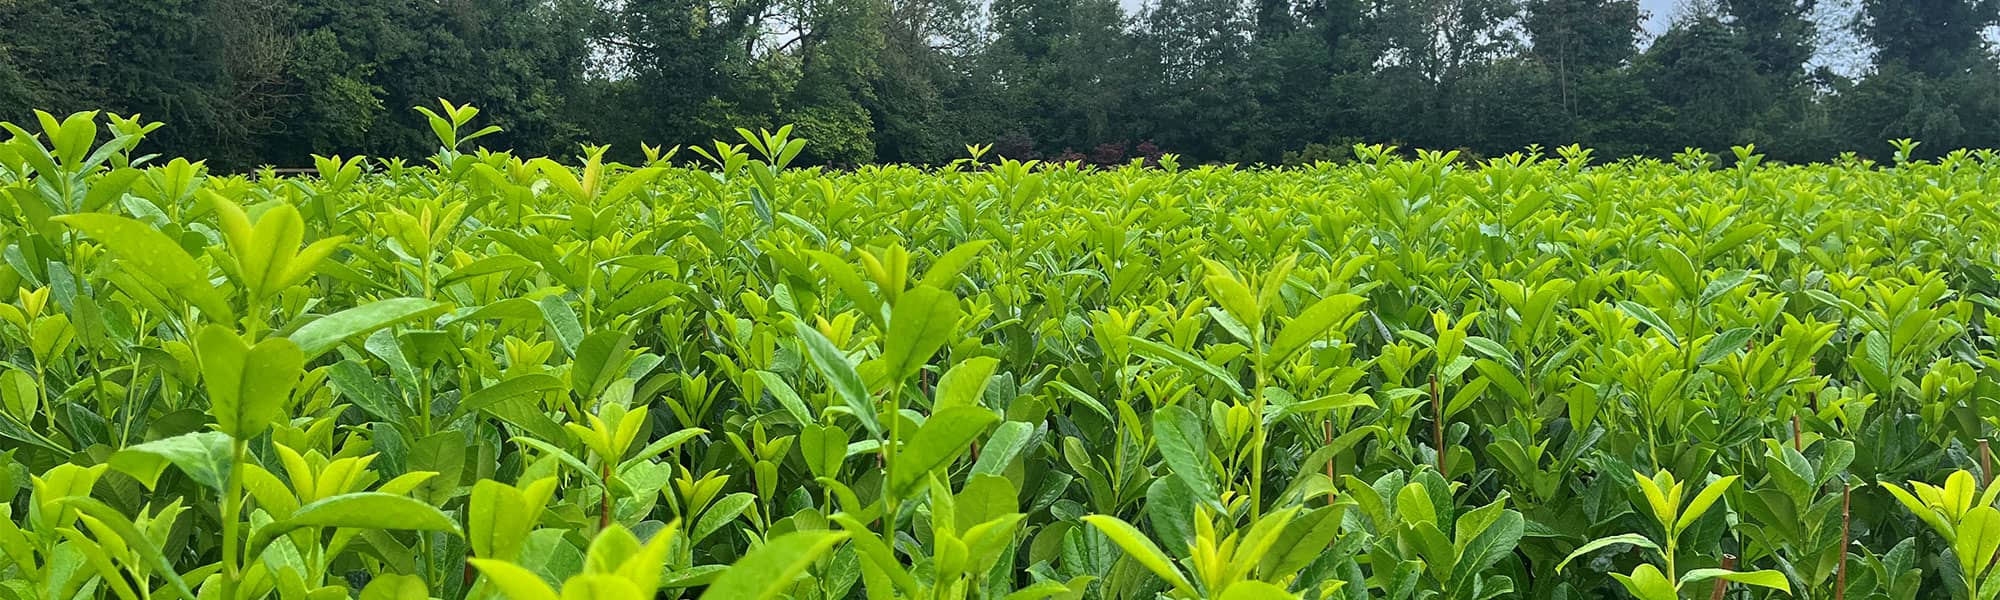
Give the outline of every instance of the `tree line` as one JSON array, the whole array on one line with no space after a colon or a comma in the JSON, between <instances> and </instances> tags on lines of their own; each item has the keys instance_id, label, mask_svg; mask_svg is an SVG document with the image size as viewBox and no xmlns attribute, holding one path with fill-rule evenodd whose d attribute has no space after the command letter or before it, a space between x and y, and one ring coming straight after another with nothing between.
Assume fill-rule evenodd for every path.
<instances>
[{"instance_id":1,"label":"tree line","mask_svg":"<svg viewBox=\"0 0 2000 600\"><path fill-rule=\"evenodd\" d=\"M2000 66L1991 43L2000 0L1859 0L1829 27L1815 21L1818 0L1694 0L1649 40L1637 0L1153 0L1130 12L1116 0L13 0L0 2L0 118L23 122L33 110L134 112L169 125L152 135L153 151L206 159L218 169L301 165L309 154L423 155L435 142L414 108L444 98L477 105L506 131L487 142L533 153L574 154L579 143L610 144L615 156L636 156L641 144L688 145L735 137L732 130L792 124L811 141L804 160L825 164L938 163L966 155L965 144L987 144L1006 157L1119 162L1171 152L1189 161L1286 162L1341 158L1355 141L1496 155L1532 146L1587 145L1601 156L1671 156L1689 147L1725 154L1730 146L1753 143L1771 158L1793 162L1888 155L1890 138L1917 138L1931 152L2000 142ZM1830 28L1868 45L1868 65L1845 73L1813 63Z\"/></svg>"}]
</instances>

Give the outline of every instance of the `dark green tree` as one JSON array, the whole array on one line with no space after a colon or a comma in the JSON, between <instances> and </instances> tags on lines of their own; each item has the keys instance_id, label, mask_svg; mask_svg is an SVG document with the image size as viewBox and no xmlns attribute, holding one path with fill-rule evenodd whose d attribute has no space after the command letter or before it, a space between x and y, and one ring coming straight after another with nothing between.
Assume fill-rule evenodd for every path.
<instances>
[{"instance_id":1,"label":"dark green tree","mask_svg":"<svg viewBox=\"0 0 2000 600\"><path fill-rule=\"evenodd\" d=\"M583 122L595 140L632 150L640 143L684 145L736 139L732 128L769 126L776 106L778 86L771 72L759 69L751 57L766 32L766 16L774 7L774 0L625 0L603 3L595 42L606 56L595 75Z\"/></svg>"},{"instance_id":2,"label":"dark green tree","mask_svg":"<svg viewBox=\"0 0 2000 600\"><path fill-rule=\"evenodd\" d=\"M2000 0L1862 0L1862 10L1857 16L1856 27L1877 50L1877 65L1894 64L1931 77L1963 72L1991 66L1993 58L1988 52L1990 41L1985 35L1986 29L2000 22Z\"/></svg>"},{"instance_id":3,"label":"dark green tree","mask_svg":"<svg viewBox=\"0 0 2000 600\"><path fill-rule=\"evenodd\" d=\"M1548 70L1565 120L1575 120L1580 101L1579 80L1595 77L1623 66L1637 54L1637 40L1641 30L1639 5L1636 0L1527 0L1522 21L1530 45L1528 54Z\"/></svg>"},{"instance_id":4,"label":"dark green tree","mask_svg":"<svg viewBox=\"0 0 2000 600\"><path fill-rule=\"evenodd\" d=\"M779 120L795 124L800 134L813 142L806 149L809 161L848 164L868 163L875 160L875 124L866 104L873 104L874 84L883 74L878 61L884 49L883 22L888 7L879 0L799 0L788 7L801 25L792 40L778 51L789 53L785 61L772 61L797 70L796 81L792 82L778 113Z\"/></svg>"},{"instance_id":5,"label":"dark green tree","mask_svg":"<svg viewBox=\"0 0 2000 600\"><path fill-rule=\"evenodd\" d=\"M1133 135L1126 121L1130 111L1141 110L1130 102L1142 72L1133 64L1137 42L1127 29L1127 18L1115 0L997 0L991 7L995 37L982 57L981 71L999 83L1001 92L990 97L995 116L990 122L998 128L985 138L1002 142L996 150L1021 154L1057 153L1092 149L1097 144Z\"/></svg>"},{"instance_id":6,"label":"dark green tree","mask_svg":"<svg viewBox=\"0 0 2000 600\"><path fill-rule=\"evenodd\" d=\"M973 24L978 7L970 0L888 0L880 26L883 47L876 60L879 72L863 102L875 125L873 138L878 160L898 162L941 163L961 155L965 144L983 141L968 134L980 130L956 117L949 102L973 94L974 80L964 74L983 42Z\"/></svg>"}]
</instances>

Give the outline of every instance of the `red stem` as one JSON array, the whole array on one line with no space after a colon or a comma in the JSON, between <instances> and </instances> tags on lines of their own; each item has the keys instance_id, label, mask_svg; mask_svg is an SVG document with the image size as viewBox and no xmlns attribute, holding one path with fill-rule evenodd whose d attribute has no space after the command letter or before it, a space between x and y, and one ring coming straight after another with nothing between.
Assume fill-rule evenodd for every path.
<instances>
[{"instance_id":1,"label":"red stem","mask_svg":"<svg viewBox=\"0 0 2000 600\"><path fill-rule=\"evenodd\" d=\"M1722 600L1726 590L1726 580L1718 578L1714 582L1710 598L1712 600ZM1721 563L1720 568L1726 570L1734 570L1737 560L1737 556L1730 554L1724 554Z\"/></svg>"},{"instance_id":2,"label":"red stem","mask_svg":"<svg viewBox=\"0 0 2000 600\"><path fill-rule=\"evenodd\" d=\"M1982 487L1987 487L1991 485L1993 476L1992 473L1992 453L1988 440L1983 439L1979 441L1979 448L1981 456L1982 476Z\"/></svg>"},{"instance_id":3,"label":"red stem","mask_svg":"<svg viewBox=\"0 0 2000 600\"><path fill-rule=\"evenodd\" d=\"M1792 428L1794 436L1795 450L1803 454L1803 443L1801 423L1800 417L1795 413L1792 417Z\"/></svg>"},{"instance_id":4,"label":"red stem","mask_svg":"<svg viewBox=\"0 0 2000 600\"><path fill-rule=\"evenodd\" d=\"M601 510L599 527L600 531L608 528L611 522L613 506L609 484L612 475L610 466L607 464L602 467L603 479L605 482L601 504Z\"/></svg>"},{"instance_id":5,"label":"red stem","mask_svg":"<svg viewBox=\"0 0 2000 600\"><path fill-rule=\"evenodd\" d=\"M1843 482L1842 527L1840 554L1836 575L1835 600L1845 600L1845 593L1847 585L1847 549L1851 541L1851 488Z\"/></svg>"},{"instance_id":6,"label":"red stem","mask_svg":"<svg viewBox=\"0 0 2000 600\"><path fill-rule=\"evenodd\" d=\"M1330 455L1325 466L1326 476L1328 478L1330 487L1332 486L1335 476L1335 467L1334 463L1336 457ZM1323 434L1326 445L1331 446L1333 441L1332 422L1329 420L1323 422ZM1327 504L1332 505L1335 501L1335 495L1330 494L1327 499Z\"/></svg>"}]
</instances>

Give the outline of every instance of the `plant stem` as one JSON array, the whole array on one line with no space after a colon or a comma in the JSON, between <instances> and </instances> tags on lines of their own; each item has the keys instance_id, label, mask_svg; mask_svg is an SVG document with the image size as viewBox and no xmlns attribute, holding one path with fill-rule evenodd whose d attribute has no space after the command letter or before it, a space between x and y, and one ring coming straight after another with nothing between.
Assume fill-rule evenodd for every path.
<instances>
[{"instance_id":1,"label":"plant stem","mask_svg":"<svg viewBox=\"0 0 2000 600\"><path fill-rule=\"evenodd\" d=\"M1265 403L1265 354L1260 349L1254 363L1254 383L1252 407L1252 465L1249 482L1251 497L1251 522L1256 522L1261 518L1262 510L1261 493L1264 464L1265 428L1263 415Z\"/></svg>"},{"instance_id":2,"label":"plant stem","mask_svg":"<svg viewBox=\"0 0 2000 600\"><path fill-rule=\"evenodd\" d=\"M419 418L419 424L424 438L428 438L434 432L431 412L434 400L431 370L427 366L421 375L422 383L419 390L420 405L416 412Z\"/></svg>"},{"instance_id":3,"label":"plant stem","mask_svg":"<svg viewBox=\"0 0 2000 600\"><path fill-rule=\"evenodd\" d=\"M1843 480L1842 509L1841 517L1842 525L1840 552L1836 575L1835 600L1845 600L1847 577L1847 549L1851 541L1851 488Z\"/></svg>"},{"instance_id":4,"label":"plant stem","mask_svg":"<svg viewBox=\"0 0 2000 600\"><path fill-rule=\"evenodd\" d=\"M613 503L609 486L612 475L612 468L608 462L601 467L603 480L605 483L601 500L599 528L600 531L607 529L611 523L612 517Z\"/></svg>"},{"instance_id":5,"label":"plant stem","mask_svg":"<svg viewBox=\"0 0 2000 600\"><path fill-rule=\"evenodd\" d=\"M1802 427L1801 426L1800 418L1795 412L1792 416L1791 421L1792 431L1794 439L1795 450L1802 453L1803 449Z\"/></svg>"},{"instance_id":6,"label":"plant stem","mask_svg":"<svg viewBox=\"0 0 2000 600\"><path fill-rule=\"evenodd\" d=\"M1714 582L1710 596L1710 600L1721 600L1725 595L1727 581L1718 577ZM1720 566L1723 570L1732 570L1736 567L1737 557L1731 554L1724 554Z\"/></svg>"},{"instance_id":7,"label":"plant stem","mask_svg":"<svg viewBox=\"0 0 2000 600\"><path fill-rule=\"evenodd\" d=\"M231 600L237 597L237 591L243 575L242 571L238 537L239 519L242 508L243 472L247 463L247 441L239 438L232 440L232 465L222 501L220 516L222 531L223 598Z\"/></svg>"},{"instance_id":8,"label":"plant stem","mask_svg":"<svg viewBox=\"0 0 2000 600\"><path fill-rule=\"evenodd\" d=\"M1677 550L1677 543L1672 532L1670 530L1663 554L1666 562L1666 574L1668 581L1678 581L1679 577L1676 558ZM1724 556L1725 563L1729 563L1733 562L1733 556L1726 554Z\"/></svg>"},{"instance_id":9,"label":"plant stem","mask_svg":"<svg viewBox=\"0 0 2000 600\"><path fill-rule=\"evenodd\" d=\"M1331 446L1333 442L1333 424L1330 418L1323 422L1323 429L1324 445ZM1337 457L1329 455L1325 466L1326 476L1331 487L1335 477L1335 461ZM1327 499L1328 506L1334 505L1337 496L1330 494Z\"/></svg>"},{"instance_id":10,"label":"plant stem","mask_svg":"<svg viewBox=\"0 0 2000 600\"><path fill-rule=\"evenodd\" d=\"M1448 468L1448 453L1445 446L1444 425L1444 417L1441 404L1441 394L1437 377L1434 372L1430 377L1430 394L1434 417L1433 430L1434 449L1436 453L1436 465L1440 474L1449 480L1450 476Z\"/></svg>"},{"instance_id":11,"label":"plant stem","mask_svg":"<svg viewBox=\"0 0 2000 600\"><path fill-rule=\"evenodd\" d=\"M1992 463L1992 454L1989 441L1985 439L1981 439L1978 443L1980 454L1982 473L1982 488L1990 486L1993 480Z\"/></svg>"},{"instance_id":12,"label":"plant stem","mask_svg":"<svg viewBox=\"0 0 2000 600\"><path fill-rule=\"evenodd\" d=\"M900 402L891 387L890 435L889 442L882 452L884 473L883 482L883 497L885 512L883 516L883 539L893 547L898 505L897 493L893 486L897 447L900 442Z\"/></svg>"}]
</instances>

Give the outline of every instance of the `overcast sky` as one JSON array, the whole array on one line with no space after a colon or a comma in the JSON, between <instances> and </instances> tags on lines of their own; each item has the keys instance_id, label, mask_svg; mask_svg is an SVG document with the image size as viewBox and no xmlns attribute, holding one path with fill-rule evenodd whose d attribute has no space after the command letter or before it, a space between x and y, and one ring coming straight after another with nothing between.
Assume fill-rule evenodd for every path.
<instances>
[{"instance_id":1,"label":"overcast sky","mask_svg":"<svg viewBox=\"0 0 2000 600\"><path fill-rule=\"evenodd\" d=\"M1647 24L1647 31L1652 34L1657 34L1665 29L1672 17L1677 4L1677 0L1641 0L1640 3L1643 11L1649 14L1649 20Z\"/></svg>"}]
</instances>

